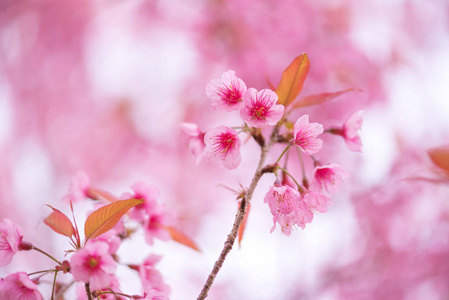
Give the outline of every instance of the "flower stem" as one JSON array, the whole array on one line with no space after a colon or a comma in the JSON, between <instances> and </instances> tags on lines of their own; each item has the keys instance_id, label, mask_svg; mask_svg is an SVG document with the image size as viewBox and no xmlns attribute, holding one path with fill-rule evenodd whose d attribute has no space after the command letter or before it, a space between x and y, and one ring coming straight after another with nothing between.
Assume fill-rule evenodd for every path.
<instances>
[{"instance_id":1,"label":"flower stem","mask_svg":"<svg viewBox=\"0 0 449 300\"><path fill-rule=\"evenodd\" d=\"M89 283L85 283L85 288L88 298L88 300L93 300L92 295L90 288L90 287Z\"/></svg>"},{"instance_id":2,"label":"flower stem","mask_svg":"<svg viewBox=\"0 0 449 300\"><path fill-rule=\"evenodd\" d=\"M217 261L216 261L212 270L208 277L206 282L197 300L204 300L207 296L210 289L217 275L223 264L226 257L231 250L236 239L239 227L242 222L249 203L253 195L255 189L260 179L264 173L263 168L268 152L271 147L276 139L278 132L278 127L275 127L271 136L269 143L261 148L261 154L259 163L255 173L251 181L250 185L243 198L239 209L236 215L234 223L232 229L225 242L224 247Z\"/></svg>"},{"instance_id":3,"label":"flower stem","mask_svg":"<svg viewBox=\"0 0 449 300\"><path fill-rule=\"evenodd\" d=\"M60 265L62 265L62 263L60 262L52 256L44 251L34 246L31 248L45 255L53 260Z\"/></svg>"},{"instance_id":4,"label":"flower stem","mask_svg":"<svg viewBox=\"0 0 449 300\"><path fill-rule=\"evenodd\" d=\"M55 271L55 274L53 284L51 296L51 300L54 300L54 295L55 291L56 281L58 271Z\"/></svg>"},{"instance_id":5,"label":"flower stem","mask_svg":"<svg viewBox=\"0 0 449 300\"><path fill-rule=\"evenodd\" d=\"M290 147L290 145L288 145L281 154L276 163L280 163L279 162L285 153L287 152Z\"/></svg>"}]
</instances>

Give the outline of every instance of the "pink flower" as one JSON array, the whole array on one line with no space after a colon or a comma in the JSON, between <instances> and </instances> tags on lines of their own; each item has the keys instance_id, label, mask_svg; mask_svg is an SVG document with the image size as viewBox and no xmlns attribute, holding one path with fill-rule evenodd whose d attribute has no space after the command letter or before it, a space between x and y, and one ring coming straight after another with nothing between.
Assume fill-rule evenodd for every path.
<instances>
[{"instance_id":1,"label":"pink flower","mask_svg":"<svg viewBox=\"0 0 449 300\"><path fill-rule=\"evenodd\" d=\"M130 198L139 199L143 199L144 203L138 205L129 211L129 216L137 221L144 222L149 213L151 213L158 205L157 200L160 196L160 192L158 188L154 185L150 185L144 182L135 182L131 187L134 193L127 193L121 196L122 199L132 199Z\"/></svg>"},{"instance_id":2,"label":"pink flower","mask_svg":"<svg viewBox=\"0 0 449 300\"><path fill-rule=\"evenodd\" d=\"M313 218L313 214L310 210L297 191L286 185L280 186L271 186L269 191L264 198L264 202L268 204L273 215L273 220L274 224L271 230L272 233L276 227L276 223L280 224L283 233L288 236L291 234L291 230L297 225L304 229L306 223L310 223Z\"/></svg>"},{"instance_id":3,"label":"pink flower","mask_svg":"<svg viewBox=\"0 0 449 300\"><path fill-rule=\"evenodd\" d=\"M168 295L170 291L170 288L163 280L162 274L154 266L161 260L162 256L151 254L153 255L149 255L139 267L138 271L141 279L143 288L145 292L157 291Z\"/></svg>"},{"instance_id":4,"label":"pink flower","mask_svg":"<svg viewBox=\"0 0 449 300\"><path fill-rule=\"evenodd\" d=\"M278 98L277 94L271 90L267 89L264 89L258 92L255 88L249 88L243 97L243 105L240 110L240 115L243 121L251 126L260 128L269 125L274 126L282 117L284 113L284 105L276 105Z\"/></svg>"},{"instance_id":5,"label":"pink flower","mask_svg":"<svg viewBox=\"0 0 449 300\"><path fill-rule=\"evenodd\" d=\"M364 110L358 110L349 116L346 120L343 125L343 136L345 140L346 144L349 149L353 151L362 152L362 142L358 132L361 128L363 123L363 118L359 114Z\"/></svg>"},{"instance_id":6,"label":"pink flower","mask_svg":"<svg viewBox=\"0 0 449 300\"><path fill-rule=\"evenodd\" d=\"M90 283L91 289L94 290L98 290L109 286L113 279L113 275L116 269L116 263L108 251L110 246L103 242L96 242L94 243L87 243L84 248L79 249L71 258L70 263L70 271L72 274L75 281L81 281L85 283Z\"/></svg>"},{"instance_id":7,"label":"pink flower","mask_svg":"<svg viewBox=\"0 0 449 300\"><path fill-rule=\"evenodd\" d=\"M111 254L115 254L118 250L121 244L121 237L120 239L119 234L118 229L117 231L115 227L114 228L102 234L96 238L89 241L91 242L88 243L95 243L99 242L101 243L105 243L109 246L108 249L108 253Z\"/></svg>"},{"instance_id":8,"label":"pink flower","mask_svg":"<svg viewBox=\"0 0 449 300\"><path fill-rule=\"evenodd\" d=\"M247 88L244 82L239 78L235 75L235 71L230 70L223 73L221 79L214 79L208 84L206 88L206 92L207 96L211 99L210 103L213 109L220 109L226 111L236 110L240 109L243 94L246 92Z\"/></svg>"},{"instance_id":9,"label":"pink flower","mask_svg":"<svg viewBox=\"0 0 449 300\"><path fill-rule=\"evenodd\" d=\"M169 240L171 238L170 234L165 227L171 226L173 224L176 217L176 212L163 205L159 204L153 208L152 211L148 212L149 216L146 219L143 225L143 228L145 232L145 240L149 245L153 245L155 238L165 241Z\"/></svg>"},{"instance_id":10,"label":"pink flower","mask_svg":"<svg viewBox=\"0 0 449 300\"><path fill-rule=\"evenodd\" d=\"M205 147L204 138L204 133L200 131L197 125L193 123L187 123L185 122L180 124L180 127L183 131L186 134L190 137L189 146L189 150L196 158L196 164L199 164L204 154Z\"/></svg>"},{"instance_id":11,"label":"pink flower","mask_svg":"<svg viewBox=\"0 0 449 300\"><path fill-rule=\"evenodd\" d=\"M83 200L87 197L90 186L91 188L90 180L87 174L81 171L78 171L72 178L69 189L69 193L62 200L68 203L72 200L72 203L79 202Z\"/></svg>"},{"instance_id":12,"label":"pink flower","mask_svg":"<svg viewBox=\"0 0 449 300\"><path fill-rule=\"evenodd\" d=\"M327 165L317 166L314 171L313 175L315 182L318 186L320 190L323 190L329 193L333 193L337 192L340 188L343 182L343 178L348 177L349 175L344 168L337 164L333 163Z\"/></svg>"},{"instance_id":13,"label":"pink flower","mask_svg":"<svg viewBox=\"0 0 449 300\"><path fill-rule=\"evenodd\" d=\"M212 160L222 162L225 168L229 169L233 169L237 168L241 161L240 147L241 143L240 139L236 131L232 129L225 126L221 126L210 130L205 134L204 140L206 147L206 156Z\"/></svg>"},{"instance_id":14,"label":"pink flower","mask_svg":"<svg viewBox=\"0 0 449 300\"><path fill-rule=\"evenodd\" d=\"M315 138L323 132L323 126L318 123L309 123L308 118L309 120L309 115L304 115L295 122L294 128L294 136L291 142L295 145L299 146L302 152L306 154L310 155L319 151L322 147L323 143L321 139Z\"/></svg>"},{"instance_id":15,"label":"pink flower","mask_svg":"<svg viewBox=\"0 0 449 300\"><path fill-rule=\"evenodd\" d=\"M308 207L310 210L315 211L322 213L326 212L331 204L331 198L323 194L313 191L309 190L303 197L305 203Z\"/></svg>"},{"instance_id":16,"label":"pink flower","mask_svg":"<svg viewBox=\"0 0 449 300\"><path fill-rule=\"evenodd\" d=\"M0 299L17 300L42 300L43 298L39 291L36 283L31 280L25 272L18 272L10 275L0 280Z\"/></svg>"},{"instance_id":17,"label":"pink flower","mask_svg":"<svg viewBox=\"0 0 449 300\"><path fill-rule=\"evenodd\" d=\"M4 266L10 263L15 253L19 251L19 247L22 241L23 235L19 227L15 226L12 221L8 219L4 219L0 224L0 266Z\"/></svg>"}]
</instances>

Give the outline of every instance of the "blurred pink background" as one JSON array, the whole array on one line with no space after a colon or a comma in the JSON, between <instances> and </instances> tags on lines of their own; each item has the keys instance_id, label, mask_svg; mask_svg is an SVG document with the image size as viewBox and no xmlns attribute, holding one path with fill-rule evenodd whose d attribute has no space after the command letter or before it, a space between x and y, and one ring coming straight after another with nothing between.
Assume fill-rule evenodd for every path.
<instances>
[{"instance_id":1,"label":"blurred pink background","mask_svg":"<svg viewBox=\"0 0 449 300\"><path fill-rule=\"evenodd\" d=\"M272 218L263 198L274 178L271 174L264 177L256 190L242 246L233 248L209 295L210 299L447 299L449 295L449 185L411 179L417 177L434 178L437 174L426 154L426 149L449 143L449 3L445 1L404 0L388 1L281 1L213 0L167 1L1 0L0 8L0 219L8 217L23 228L24 238L62 258L69 246L66 240L50 231L41 221L49 214L48 203L68 213L70 208L60 200L67 192L71 178L78 170L86 171L95 186L119 195L139 180L158 186L161 192L160 200L178 212L177 224L197 242L203 252L198 253L173 242L157 242L151 247L144 243L142 234L122 245L119 254L123 262L132 262L153 253L164 255L158 267L172 290L170 299L196 299L232 226L237 206L234 195L222 186L247 186L256 167L259 150L253 140L242 146L243 161L237 170L229 171L205 161L198 165L188 150L188 140L179 129L180 122L195 122L204 130L220 125L237 126L241 123L237 115L211 110L204 90L208 82L231 68L250 87L261 89L278 83L282 72L294 58L304 52L308 54L312 65L302 95L356 88L364 91L349 93L322 105L297 111L297 117L305 113L326 127L338 126L354 111L363 108L364 125L361 134L364 145L362 154L349 151L341 140L333 136L324 136L325 147L319 154L320 160L337 162L350 173L328 213L315 216L313 223L287 237L278 230L271 234ZM18 253L11 264L0 269L0 277L19 270L33 271L48 268L49 262L31 253ZM122 290L130 294L141 292L136 278L124 267L117 270ZM84 220L88 205L75 207L78 220ZM48 297L52 284L44 284L41 291ZM273 149L272 162L282 150L280 146Z\"/></svg>"}]
</instances>

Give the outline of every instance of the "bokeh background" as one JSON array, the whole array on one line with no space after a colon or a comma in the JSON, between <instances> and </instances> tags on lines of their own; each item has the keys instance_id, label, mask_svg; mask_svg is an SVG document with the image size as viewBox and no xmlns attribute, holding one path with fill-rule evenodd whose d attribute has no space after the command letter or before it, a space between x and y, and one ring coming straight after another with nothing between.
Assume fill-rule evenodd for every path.
<instances>
[{"instance_id":1,"label":"bokeh background","mask_svg":"<svg viewBox=\"0 0 449 300\"><path fill-rule=\"evenodd\" d=\"M327 213L316 216L311 224L287 237L278 230L271 234L272 218L263 198L274 178L271 174L264 177L257 188L242 245L233 249L209 294L212 299L447 299L449 295L449 187L427 157L426 150L449 143L449 2L416 0L374 1L345 0L335 1L278 0L252 1L247 0L175 1L0 0L0 219L10 218L23 229L25 239L62 258L69 245L65 239L53 233L41 221L49 214L48 203L68 213L69 209L61 199L67 192L72 176L79 170L86 171L94 185L117 195L127 191L135 181L144 181L159 187L162 201L178 212L177 225L197 242L202 251L198 253L175 242L157 242L152 247L144 244L143 233L122 245L118 253L124 263L138 261L149 253L164 255L158 267L171 287L171 299L196 299L232 226L237 206L234 195L224 185L238 190L239 184L247 186L256 167L259 149L252 140L242 147L243 162L238 169L231 171L205 161L198 165L188 150L188 139L179 129L180 122L195 122L204 130L220 125L237 126L241 123L237 114L212 111L204 91L208 82L231 68L250 87L261 89L278 83L282 72L295 57L305 52L312 62L302 95L356 88L363 91L349 93L327 103L298 111L296 117L308 112L312 121L324 124L325 128L341 125L348 115L363 108L362 153L350 152L337 136L323 136L325 145L318 156L323 162L335 162L345 167L350 174ZM19 269L30 272L51 267L50 262L30 253L18 253L11 264L0 269L0 277ZM140 292L138 277L124 267L117 270L122 291L131 294ZM82 204L76 208L82 221L89 206ZM52 285L43 283L42 292L48 297ZM283 150L274 148L272 160Z\"/></svg>"}]
</instances>

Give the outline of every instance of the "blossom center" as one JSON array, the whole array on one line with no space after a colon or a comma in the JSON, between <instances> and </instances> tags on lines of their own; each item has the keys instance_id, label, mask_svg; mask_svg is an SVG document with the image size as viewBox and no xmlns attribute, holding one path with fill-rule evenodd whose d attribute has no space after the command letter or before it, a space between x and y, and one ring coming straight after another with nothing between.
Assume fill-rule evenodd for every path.
<instances>
[{"instance_id":1,"label":"blossom center","mask_svg":"<svg viewBox=\"0 0 449 300\"><path fill-rule=\"evenodd\" d=\"M214 151L216 152L229 153L234 146L236 141L234 135L229 133L223 133L215 139L217 140L215 141L214 142Z\"/></svg>"},{"instance_id":2,"label":"blossom center","mask_svg":"<svg viewBox=\"0 0 449 300\"><path fill-rule=\"evenodd\" d=\"M87 263L90 268L94 269L98 266L99 262L98 258L96 257L90 257Z\"/></svg>"},{"instance_id":3,"label":"blossom center","mask_svg":"<svg viewBox=\"0 0 449 300\"><path fill-rule=\"evenodd\" d=\"M234 84L232 84L228 87L222 88L218 88L220 97L223 101L229 105L232 105L237 103L241 101L241 96L240 91L236 88Z\"/></svg>"}]
</instances>

